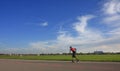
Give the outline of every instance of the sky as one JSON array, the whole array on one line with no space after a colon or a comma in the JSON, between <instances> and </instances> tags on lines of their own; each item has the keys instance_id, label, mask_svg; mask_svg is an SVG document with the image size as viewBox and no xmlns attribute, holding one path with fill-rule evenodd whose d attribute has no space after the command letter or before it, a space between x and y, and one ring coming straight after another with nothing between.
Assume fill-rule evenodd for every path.
<instances>
[{"instance_id":1,"label":"sky","mask_svg":"<svg viewBox=\"0 0 120 71\"><path fill-rule=\"evenodd\" d=\"M28 54L31 53L35 54L42 53L68 53L69 51L69 46L73 46L73 47L77 48L77 52L84 52L82 53L98 51L111 52L120 52L120 0L28 0L0 0L0 53L24 53Z\"/></svg>"}]
</instances>

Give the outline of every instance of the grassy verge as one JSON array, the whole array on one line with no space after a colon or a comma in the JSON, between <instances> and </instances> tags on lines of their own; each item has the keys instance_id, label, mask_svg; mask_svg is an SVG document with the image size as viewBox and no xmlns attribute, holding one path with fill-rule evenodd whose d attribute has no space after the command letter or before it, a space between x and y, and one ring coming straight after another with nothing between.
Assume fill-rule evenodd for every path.
<instances>
[{"instance_id":1,"label":"grassy verge","mask_svg":"<svg viewBox=\"0 0 120 71\"><path fill-rule=\"evenodd\" d=\"M55 60L66 61L70 61L71 59L71 55L50 55L36 56L12 56L4 55L0 55L0 59L18 59L31 60ZM118 55L77 55L77 56L80 60L81 61L98 61L101 62L99 61L104 62L102 61L107 62L120 62L120 54Z\"/></svg>"},{"instance_id":2,"label":"grassy verge","mask_svg":"<svg viewBox=\"0 0 120 71\"><path fill-rule=\"evenodd\" d=\"M81 61L99 61L104 62L102 61L107 62L120 62L120 55L80 55L82 56L78 56Z\"/></svg>"}]
</instances>

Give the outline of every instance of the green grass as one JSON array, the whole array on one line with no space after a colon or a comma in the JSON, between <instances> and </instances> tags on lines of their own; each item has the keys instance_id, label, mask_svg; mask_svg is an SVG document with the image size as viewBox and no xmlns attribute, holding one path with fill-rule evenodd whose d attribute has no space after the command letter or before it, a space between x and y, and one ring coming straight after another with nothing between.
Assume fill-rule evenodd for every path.
<instances>
[{"instance_id":1,"label":"green grass","mask_svg":"<svg viewBox=\"0 0 120 71\"><path fill-rule=\"evenodd\" d=\"M31 60L55 60L66 61L70 61L71 59L71 55L50 55L36 56L12 56L4 55L0 55L0 59L18 59ZM80 60L81 61L98 61L101 62L99 61L104 62L102 61L107 62L120 62L120 54L118 55L119 54L115 55L77 55L77 56Z\"/></svg>"},{"instance_id":2,"label":"green grass","mask_svg":"<svg viewBox=\"0 0 120 71\"><path fill-rule=\"evenodd\" d=\"M120 62L120 55L80 55L82 56L78 56L81 61L101 61L104 62L102 61L109 62Z\"/></svg>"},{"instance_id":3,"label":"green grass","mask_svg":"<svg viewBox=\"0 0 120 71\"><path fill-rule=\"evenodd\" d=\"M1 54L0 59L18 59L31 60L62 60L66 61L71 59L71 56L69 55L49 55L35 56L10 56L2 55Z\"/></svg>"}]
</instances>

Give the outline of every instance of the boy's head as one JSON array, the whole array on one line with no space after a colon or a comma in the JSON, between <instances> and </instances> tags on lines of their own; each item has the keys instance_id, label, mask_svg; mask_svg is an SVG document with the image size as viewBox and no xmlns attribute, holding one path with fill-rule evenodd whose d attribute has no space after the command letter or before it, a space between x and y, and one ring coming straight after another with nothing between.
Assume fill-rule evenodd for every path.
<instances>
[{"instance_id":1,"label":"boy's head","mask_svg":"<svg viewBox=\"0 0 120 71\"><path fill-rule=\"evenodd\" d=\"M72 48L72 46L69 47Z\"/></svg>"}]
</instances>

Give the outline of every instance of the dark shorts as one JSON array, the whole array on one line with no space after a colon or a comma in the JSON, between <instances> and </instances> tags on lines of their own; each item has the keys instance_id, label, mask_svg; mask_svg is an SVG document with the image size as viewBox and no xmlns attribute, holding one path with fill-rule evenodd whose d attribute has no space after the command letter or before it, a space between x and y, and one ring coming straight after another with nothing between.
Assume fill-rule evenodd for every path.
<instances>
[{"instance_id":1,"label":"dark shorts","mask_svg":"<svg viewBox=\"0 0 120 71\"><path fill-rule=\"evenodd\" d=\"M76 57L76 53L77 52L73 51L72 56L74 59Z\"/></svg>"}]
</instances>

